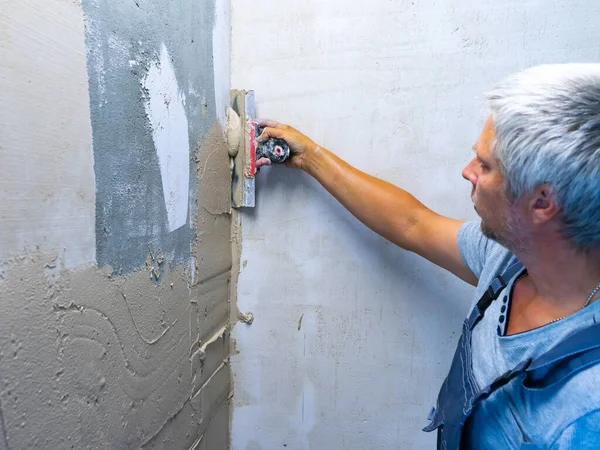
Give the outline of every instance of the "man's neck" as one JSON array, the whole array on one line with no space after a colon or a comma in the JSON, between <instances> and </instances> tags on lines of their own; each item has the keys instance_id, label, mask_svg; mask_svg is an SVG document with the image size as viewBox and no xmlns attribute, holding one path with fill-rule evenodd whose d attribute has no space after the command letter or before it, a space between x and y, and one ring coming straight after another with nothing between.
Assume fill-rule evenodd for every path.
<instances>
[{"instance_id":1,"label":"man's neck","mask_svg":"<svg viewBox=\"0 0 600 450\"><path fill-rule=\"evenodd\" d=\"M577 311L583 306L592 290L600 281L600 259L596 255L591 256L575 250L567 242L562 239L553 236L547 239L532 239L533 244L514 252L527 269L528 273L525 292L532 300L556 314L569 315ZM600 297L599 293L593 299Z\"/></svg>"}]
</instances>

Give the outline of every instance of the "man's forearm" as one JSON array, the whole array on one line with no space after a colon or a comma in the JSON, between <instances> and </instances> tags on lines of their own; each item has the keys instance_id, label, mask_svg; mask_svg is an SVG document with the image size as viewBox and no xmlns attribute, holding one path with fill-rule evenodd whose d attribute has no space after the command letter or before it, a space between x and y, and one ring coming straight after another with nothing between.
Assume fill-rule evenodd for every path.
<instances>
[{"instance_id":1,"label":"man's forearm","mask_svg":"<svg viewBox=\"0 0 600 450\"><path fill-rule=\"evenodd\" d=\"M359 220L374 231L394 243L408 250L412 250L410 236L414 226L418 224L419 213L428 209L409 193L387 182L359 171L332 153L317 146L315 150L304 155L302 168L322 184L324 188L328 191Z\"/></svg>"}]
</instances>

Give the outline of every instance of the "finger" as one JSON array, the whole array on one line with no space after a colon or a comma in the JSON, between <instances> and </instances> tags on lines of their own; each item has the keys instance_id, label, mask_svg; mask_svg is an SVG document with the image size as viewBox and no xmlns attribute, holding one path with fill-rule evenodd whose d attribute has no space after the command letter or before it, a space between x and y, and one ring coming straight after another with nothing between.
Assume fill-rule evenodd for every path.
<instances>
[{"instance_id":1,"label":"finger","mask_svg":"<svg viewBox=\"0 0 600 450\"><path fill-rule=\"evenodd\" d=\"M259 122L259 126L262 128L267 128L265 127L272 128L283 128L286 126L285 125L273 120L262 120L260 121Z\"/></svg>"},{"instance_id":2,"label":"finger","mask_svg":"<svg viewBox=\"0 0 600 450\"><path fill-rule=\"evenodd\" d=\"M263 157L256 161L256 167L257 169L263 166L267 166L271 165L271 161L267 158Z\"/></svg>"},{"instance_id":3,"label":"finger","mask_svg":"<svg viewBox=\"0 0 600 450\"><path fill-rule=\"evenodd\" d=\"M257 141L261 143L266 141L271 138L282 138L283 134L283 130L282 129L272 128L264 128L262 134L256 138Z\"/></svg>"}]
</instances>

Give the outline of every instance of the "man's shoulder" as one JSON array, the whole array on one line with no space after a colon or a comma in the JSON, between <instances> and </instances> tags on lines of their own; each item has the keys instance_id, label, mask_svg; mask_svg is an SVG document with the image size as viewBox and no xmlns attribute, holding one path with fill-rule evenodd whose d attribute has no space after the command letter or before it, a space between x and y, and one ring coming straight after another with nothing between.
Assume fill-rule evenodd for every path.
<instances>
[{"instance_id":1,"label":"man's shoulder","mask_svg":"<svg viewBox=\"0 0 600 450\"><path fill-rule=\"evenodd\" d=\"M481 230L480 222L465 222L460 229L458 237L458 245L460 254L464 264L469 268L478 279L478 289L485 290L494 277L503 273L510 265L516 259L510 251L497 242L485 236Z\"/></svg>"}]
</instances>

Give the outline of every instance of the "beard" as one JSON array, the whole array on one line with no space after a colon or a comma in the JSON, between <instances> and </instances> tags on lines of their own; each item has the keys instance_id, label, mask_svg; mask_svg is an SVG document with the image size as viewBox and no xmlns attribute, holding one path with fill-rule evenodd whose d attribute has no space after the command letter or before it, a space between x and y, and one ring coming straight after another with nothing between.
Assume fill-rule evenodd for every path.
<instances>
[{"instance_id":1,"label":"beard","mask_svg":"<svg viewBox=\"0 0 600 450\"><path fill-rule=\"evenodd\" d=\"M481 226L481 230L484 236L490 239L502 244L503 237L501 233L496 230L495 230L482 218L480 226Z\"/></svg>"},{"instance_id":2,"label":"beard","mask_svg":"<svg viewBox=\"0 0 600 450\"><path fill-rule=\"evenodd\" d=\"M529 240L521 219L515 211L509 209L505 217L498 217L497 224L493 225L481 215L481 228L482 234L488 238L495 241L513 252L521 252L527 249Z\"/></svg>"}]
</instances>

